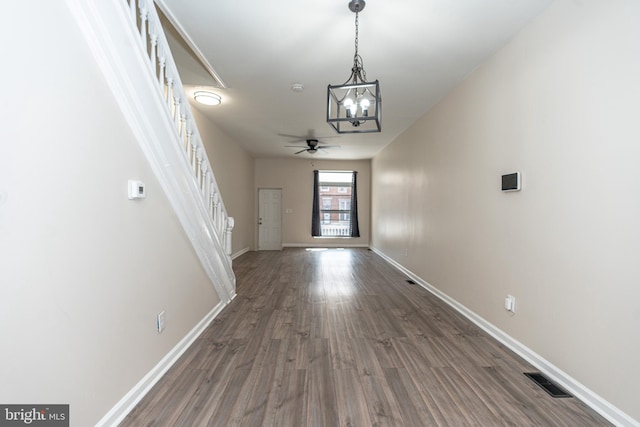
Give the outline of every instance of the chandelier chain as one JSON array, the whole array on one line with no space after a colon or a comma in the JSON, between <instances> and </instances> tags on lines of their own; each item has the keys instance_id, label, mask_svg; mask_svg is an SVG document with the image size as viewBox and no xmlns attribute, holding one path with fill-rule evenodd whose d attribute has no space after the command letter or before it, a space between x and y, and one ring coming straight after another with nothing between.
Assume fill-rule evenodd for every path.
<instances>
[{"instance_id":1,"label":"chandelier chain","mask_svg":"<svg viewBox=\"0 0 640 427\"><path fill-rule=\"evenodd\" d=\"M355 16L355 58L359 57L358 56L358 50L359 30L359 26L358 11L356 11Z\"/></svg>"},{"instance_id":2,"label":"chandelier chain","mask_svg":"<svg viewBox=\"0 0 640 427\"><path fill-rule=\"evenodd\" d=\"M355 15L355 43L354 66L352 72L353 80L356 84L359 77L361 81L366 81L366 72L365 72L362 59L358 52L359 36L359 13L356 8Z\"/></svg>"},{"instance_id":3,"label":"chandelier chain","mask_svg":"<svg viewBox=\"0 0 640 427\"><path fill-rule=\"evenodd\" d=\"M327 93L327 121L337 133L358 133L381 132L381 101L379 84L378 80L368 82L364 69L363 60L359 53L359 13L365 6L365 0L350 0L348 5L350 11L355 13L355 29L353 66L349 78L341 85L329 85ZM352 125L347 128L343 127L348 124Z\"/></svg>"}]
</instances>

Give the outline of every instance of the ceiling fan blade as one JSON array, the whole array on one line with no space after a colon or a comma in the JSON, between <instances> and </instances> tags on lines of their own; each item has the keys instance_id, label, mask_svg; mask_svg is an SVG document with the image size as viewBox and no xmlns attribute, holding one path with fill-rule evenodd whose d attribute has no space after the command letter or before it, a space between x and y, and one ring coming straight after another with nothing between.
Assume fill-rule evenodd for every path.
<instances>
[{"instance_id":1,"label":"ceiling fan blade","mask_svg":"<svg viewBox=\"0 0 640 427\"><path fill-rule=\"evenodd\" d=\"M301 146L297 145L298 146L288 145L283 147L290 148L301 148Z\"/></svg>"},{"instance_id":2,"label":"ceiling fan blade","mask_svg":"<svg viewBox=\"0 0 640 427\"><path fill-rule=\"evenodd\" d=\"M304 152L308 150L306 149L302 149L304 150L301 150L297 152L293 153L296 155Z\"/></svg>"},{"instance_id":3,"label":"ceiling fan blade","mask_svg":"<svg viewBox=\"0 0 640 427\"><path fill-rule=\"evenodd\" d=\"M303 141L307 139L305 136L295 135L280 133L279 133L276 135L291 138L295 138L300 140Z\"/></svg>"},{"instance_id":4,"label":"ceiling fan blade","mask_svg":"<svg viewBox=\"0 0 640 427\"><path fill-rule=\"evenodd\" d=\"M318 148L339 148L342 146L338 145L319 145Z\"/></svg>"}]
</instances>

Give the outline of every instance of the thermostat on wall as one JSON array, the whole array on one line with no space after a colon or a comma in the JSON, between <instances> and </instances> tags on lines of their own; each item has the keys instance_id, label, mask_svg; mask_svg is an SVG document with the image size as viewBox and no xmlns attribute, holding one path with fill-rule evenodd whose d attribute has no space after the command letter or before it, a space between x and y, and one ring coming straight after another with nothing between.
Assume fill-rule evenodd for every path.
<instances>
[{"instance_id":1,"label":"thermostat on wall","mask_svg":"<svg viewBox=\"0 0 640 427\"><path fill-rule=\"evenodd\" d=\"M145 189L145 185L142 181L134 180L128 180L128 199L141 199L146 197Z\"/></svg>"}]
</instances>

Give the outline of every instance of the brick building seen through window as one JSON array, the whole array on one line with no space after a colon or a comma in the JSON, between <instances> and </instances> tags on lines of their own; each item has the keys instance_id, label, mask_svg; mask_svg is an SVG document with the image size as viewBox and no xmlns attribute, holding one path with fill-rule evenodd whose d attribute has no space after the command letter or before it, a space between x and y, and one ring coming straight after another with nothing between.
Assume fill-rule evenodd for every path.
<instances>
[{"instance_id":1,"label":"brick building seen through window","mask_svg":"<svg viewBox=\"0 0 640 427\"><path fill-rule=\"evenodd\" d=\"M352 173L333 173L327 174L321 172L320 179L323 181L319 187L321 228L323 236L349 236L351 224L351 204L352 192L351 181ZM337 182L326 182L328 181L339 181Z\"/></svg>"}]
</instances>

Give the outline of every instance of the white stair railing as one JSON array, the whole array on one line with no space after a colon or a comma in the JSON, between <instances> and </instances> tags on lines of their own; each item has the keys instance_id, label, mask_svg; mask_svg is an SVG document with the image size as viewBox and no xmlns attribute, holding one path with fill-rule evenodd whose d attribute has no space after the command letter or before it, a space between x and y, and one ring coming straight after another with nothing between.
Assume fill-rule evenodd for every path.
<instances>
[{"instance_id":1,"label":"white stair railing","mask_svg":"<svg viewBox=\"0 0 640 427\"><path fill-rule=\"evenodd\" d=\"M184 150L185 155L190 164L206 203L211 204L211 210L212 220L217 232L223 237L223 245L227 249L227 255L231 256L231 242L227 238L231 238L231 229L234 222L229 220L222 198L218 196L219 192L214 176L199 133L183 86L155 7L152 0L121 0L128 4L132 21L139 29L141 42L148 54L151 67L155 72L159 85L159 89L166 101Z\"/></svg>"},{"instance_id":2,"label":"white stair railing","mask_svg":"<svg viewBox=\"0 0 640 427\"><path fill-rule=\"evenodd\" d=\"M202 263L223 301L227 302L235 296L235 278L231 265L233 218L229 217L225 207L175 63L152 0L65 0L74 15L109 83L115 96L153 169L174 208Z\"/></svg>"}]
</instances>

